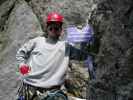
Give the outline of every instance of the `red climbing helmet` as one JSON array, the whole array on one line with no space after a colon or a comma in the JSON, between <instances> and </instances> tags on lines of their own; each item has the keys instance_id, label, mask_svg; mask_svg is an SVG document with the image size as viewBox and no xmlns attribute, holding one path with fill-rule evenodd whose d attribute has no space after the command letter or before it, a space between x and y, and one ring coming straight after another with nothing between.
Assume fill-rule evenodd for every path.
<instances>
[{"instance_id":1,"label":"red climbing helmet","mask_svg":"<svg viewBox=\"0 0 133 100\"><path fill-rule=\"evenodd\" d=\"M63 23L63 16L60 14L56 12L51 12L53 13L49 13L47 17L47 23L52 22L50 21L54 22L52 21L56 22L60 22Z\"/></svg>"}]
</instances>

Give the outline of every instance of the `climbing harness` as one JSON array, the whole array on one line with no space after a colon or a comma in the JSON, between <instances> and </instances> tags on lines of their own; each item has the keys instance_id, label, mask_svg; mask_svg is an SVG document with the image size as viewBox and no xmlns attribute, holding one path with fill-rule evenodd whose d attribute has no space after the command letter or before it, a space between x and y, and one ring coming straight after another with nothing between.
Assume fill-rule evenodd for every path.
<instances>
[{"instance_id":1,"label":"climbing harness","mask_svg":"<svg viewBox=\"0 0 133 100\"><path fill-rule=\"evenodd\" d=\"M29 86L28 84L22 83L18 91L18 95L16 100L68 100L68 98L66 94L65 92L64 94L64 91L60 89L55 89L49 90L45 89L47 90L44 89L44 90L40 88L39 89L35 87L34 91L35 92L31 91L33 87Z\"/></svg>"}]
</instances>

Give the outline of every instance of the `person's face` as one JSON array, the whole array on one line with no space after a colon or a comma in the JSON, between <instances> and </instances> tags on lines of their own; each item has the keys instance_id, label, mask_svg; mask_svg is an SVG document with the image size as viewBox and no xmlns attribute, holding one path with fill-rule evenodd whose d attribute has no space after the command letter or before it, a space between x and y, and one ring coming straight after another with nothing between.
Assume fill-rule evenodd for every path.
<instances>
[{"instance_id":1,"label":"person's face","mask_svg":"<svg viewBox=\"0 0 133 100\"><path fill-rule=\"evenodd\" d=\"M52 38L56 38L54 39L59 38L60 34L61 36L62 30L62 23L58 22L49 22L51 23L47 23L47 28L48 36Z\"/></svg>"}]
</instances>

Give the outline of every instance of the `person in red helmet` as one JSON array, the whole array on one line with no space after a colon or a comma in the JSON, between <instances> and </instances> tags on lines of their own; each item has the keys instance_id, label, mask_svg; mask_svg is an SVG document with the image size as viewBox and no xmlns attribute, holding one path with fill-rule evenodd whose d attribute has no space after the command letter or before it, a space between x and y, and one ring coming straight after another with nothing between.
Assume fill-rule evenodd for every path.
<instances>
[{"instance_id":1,"label":"person in red helmet","mask_svg":"<svg viewBox=\"0 0 133 100\"><path fill-rule=\"evenodd\" d=\"M49 13L46 20L47 27L45 28L48 30L46 30L49 37L54 39L58 39L60 36L62 32L63 16L57 13L53 12L51 13Z\"/></svg>"},{"instance_id":2,"label":"person in red helmet","mask_svg":"<svg viewBox=\"0 0 133 100\"><path fill-rule=\"evenodd\" d=\"M68 67L70 55L75 53L70 52L69 45L64 41L59 39L62 34L62 30L63 20L64 19L62 15L58 13L52 12L53 13L49 13L46 20L46 31L48 35L46 39L44 36L40 36L33 39L32 39L23 45L18 51L16 55L16 57L19 67L20 74L23 76L22 81L22 88L19 89L18 94L17 100L41 100L43 99L39 99L38 92L41 93L46 94L50 91L56 90L60 90L62 85L64 85L66 74ZM52 100L61 100L59 99L49 99ZM65 100L67 99L62 99Z\"/></svg>"}]
</instances>

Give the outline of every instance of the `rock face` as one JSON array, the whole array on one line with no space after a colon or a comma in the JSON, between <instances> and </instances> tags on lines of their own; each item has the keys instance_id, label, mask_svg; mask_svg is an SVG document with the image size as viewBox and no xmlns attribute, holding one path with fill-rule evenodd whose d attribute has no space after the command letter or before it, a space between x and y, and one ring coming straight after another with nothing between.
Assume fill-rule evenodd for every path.
<instances>
[{"instance_id":1,"label":"rock face","mask_svg":"<svg viewBox=\"0 0 133 100\"><path fill-rule=\"evenodd\" d=\"M84 26L88 19L93 26L95 33L95 40L93 50L93 52L97 54L94 56L95 60L96 72L96 80L91 80L88 85L89 87L87 93L79 94L78 93L79 97L85 98L86 94L88 95L88 100L132 100L133 98L133 65L133 33L132 35L133 30L132 26L133 26L133 0L1 0L0 3L0 84L0 100L14 100L13 98L15 95L18 84L16 72L16 62L15 55L17 50L20 46L22 44L29 39L39 35L42 35L45 30L43 27L45 26L43 23L46 16L48 12L55 11L59 12L64 15L65 19L64 29L68 25L72 24ZM79 66L81 65L74 62L72 65L72 70L81 70L81 67L77 68L74 66ZM78 79L86 74L81 71L80 75L81 74ZM81 79L78 84L82 84ZM76 76L75 77L79 75L75 75L75 73L72 74ZM74 84L77 81L73 81Z\"/></svg>"},{"instance_id":2,"label":"rock face","mask_svg":"<svg viewBox=\"0 0 133 100\"><path fill-rule=\"evenodd\" d=\"M99 40L99 49L96 57L95 58L97 79L90 82L89 87L90 87L88 92L89 96L88 95L88 100L132 100L133 98L133 73L132 75L133 69L133 62L132 64L133 58L133 33L132 35L133 29L133 1L131 0L103 0L99 1L97 5L98 5L97 9L94 10L90 20L94 27L95 33Z\"/></svg>"},{"instance_id":3,"label":"rock face","mask_svg":"<svg viewBox=\"0 0 133 100\"><path fill-rule=\"evenodd\" d=\"M74 0L3 0L1 1L0 2L0 50L0 80L0 88L1 86L0 93L0 100L10 100L10 99L14 100L14 96L16 96L17 89L18 83L16 72L16 61L15 56L18 49L23 43L29 39L39 35L42 35L45 30L43 27L44 18L48 12L55 11L57 11L61 13L65 16L65 22L64 27L69 24L81 25L86 23L86 21L88 17L91 10L91 3L93 3L93 0L89 2L88 1L88 0L83 1L78 0L72 1ZM84 97L86 96L85 89L83 92L84 96L80 91L82 90L78 91L80 97ZM84 76L84 72L81 72L80 76ZM72 85L76 85L75 81L72 81L75 83ZM78 71L81 69L80 67ZM74 78L77 76L76 74ZM79 65L80 64L76 65L79 66ZM82 83L82 81L79 82Z\"/></svg>"},{"instance_id":4,"label":"rock face","mask_svg":"<svg viewBox=\"0 0 133 100\"><path fill-rule=\"evenodd\" d=\"M74 0L76 1L70 0L38 0L40 1L36 0L31 0L30 2L29 0L29 4L33 9L34 13L37 15L40 20L43 20L43 16L45 18L48 13L51 12L58 12L64 15L65 19L65 25L73 24L78 25L84 25L89 16L91 11L92 11L93 5L94 4L93 0Z\"/></svg>"},{"instance_id":5,"label":"rock face","mask_svg":"<svg viewBox=\"0 0 133 100\"><path fill-rule=\"evenodd\" d=\"M4 30L0 30L3 32L0 35L1 36L0 40L3 41L0 45L1 45L0 60L0 88L1 86L0 93L0 100L14 100L13 98L15 95L18 84L16 72L17 71L16 68L17 68L15 56L18 48L22 44L30 38L34 37L34 36L42 34L41 26L40 25L35 15L32 11L32 9L28 6L26 2L22 0L18 1L10 0L9 2L8 0L4 2L1 7L4 7L5 7L5 10L3 8L3 12L0 12L0 14L4 14L2 13L8 14L6 19L3 18L3 22L5 22L5 25L1 24L2 27L4 27ZM11 7L8 9L7 10L6 6L7 6Z\"/></svg>"}]
</instances>

